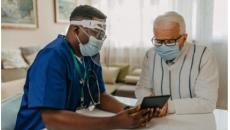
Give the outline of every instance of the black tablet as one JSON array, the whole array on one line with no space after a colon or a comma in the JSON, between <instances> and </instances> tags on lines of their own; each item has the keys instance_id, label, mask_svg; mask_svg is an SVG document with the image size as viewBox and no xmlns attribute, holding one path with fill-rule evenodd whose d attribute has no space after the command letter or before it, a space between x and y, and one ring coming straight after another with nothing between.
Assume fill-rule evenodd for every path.
<instances>
[{"instance_id":1,"label":"black tablet","mask_svg":"<svg viewBox=\"0 0 230 130\"><path fill-rule=\"evenodd\" d=\"M169 99L171 95L164 95L162 96L152 96L144 97L143 101L142 102L141 107L142 109L149 108L155 108L159 107L157 108L162 108L168 100Z\"/></svg>"}]
</instances>

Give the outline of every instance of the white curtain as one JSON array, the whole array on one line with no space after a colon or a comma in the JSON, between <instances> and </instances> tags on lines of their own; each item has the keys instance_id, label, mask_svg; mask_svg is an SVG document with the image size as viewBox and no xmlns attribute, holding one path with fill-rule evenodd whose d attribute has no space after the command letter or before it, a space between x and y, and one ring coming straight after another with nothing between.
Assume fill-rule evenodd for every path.
<instances>
[{"instance_id":1,"label":"white curtain","mask_svg":"<svg viewBox=\"0 0 230 130\"><path fill-rule=\"evenodd\" d=\"M227 31L228 23L228 10L227 6L228 4L227 0L90 0L91 4L96 7L103 11L108 17L107 22L107 33L108 37L104 44L102 52L102 63L108 64L123 63L129 64L133 67L141 67L143 58L145 53L148 48L154 47L150 41L153 35L153 20L159 15L168 11L176 11L181 14L184 18L186 23L186 30L188 34L188 40L197 44L205 45L212 49L214 54L218 60L219 68L220 80L219 97L218 101L217 106L223 108L227 108L227 80L228 75L227 71L228 69L227 65L228 49L228 36L227 38L228 30Z\"/></svg>"},{"instance_id":2,"label":"white curtain","mask_svg":"<svg viewBox=\"0 0 230 130\"><path fill-rule=\"evenodd\" d=\"M186 25L186 30L189 36L187 40L202 44L208 44L213 38L212 34L213 30L213 22L214 0L91 0L91 4L96 7L103 11L108 17L107 22L107 34L108 36L104 44L102 52L102 62L108 64L121 63L125 63L129 64L134 67L141 67L143 58L146 50L153 46L150 40L153 36L153 21L157 16L166 12L167 11L176 11L182 15L185 19Z\"/></svg>"}]
</instances>

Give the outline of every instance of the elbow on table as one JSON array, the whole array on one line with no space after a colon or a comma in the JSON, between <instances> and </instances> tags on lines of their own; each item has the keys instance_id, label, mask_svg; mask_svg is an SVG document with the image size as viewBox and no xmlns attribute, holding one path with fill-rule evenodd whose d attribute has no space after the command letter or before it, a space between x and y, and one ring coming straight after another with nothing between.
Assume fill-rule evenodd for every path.
<instances>
[{"instance_id":1,"label":"elbow on table","mask_svg":"<svg viewBox=\"0 0 230 130\"><path fill-rule=\"evenodd\" d=\"M201 106L202 106L203 110L203 113L209 113L213 112L216 108L216 102L208 101L210 100L205 100L201 101L203 102Z\"/></svg>"}]
</instances>

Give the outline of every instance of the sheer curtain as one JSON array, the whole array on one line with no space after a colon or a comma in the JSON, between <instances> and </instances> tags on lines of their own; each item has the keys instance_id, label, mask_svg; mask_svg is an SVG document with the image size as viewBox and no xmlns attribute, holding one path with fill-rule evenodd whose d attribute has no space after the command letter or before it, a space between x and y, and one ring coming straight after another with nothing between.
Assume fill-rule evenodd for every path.
<instances>
[{"instance_id":1,"label":"sheer curtain","mask_svg":"<svg viewBox=\"0 0 230 130\"><path fill-rule=\"evenodd\" d=\"M140 67L145 53L148 48L154 47L150 41L153 35L153 22L155 18L159 15L168 11L174 10L181 14L185 18L186 26L187 33L189 34L189 41L196 42L200 44L205 44L209 43L212 38L213 12L213 0L91 0L91 5L95 6L104 12L108 16L107 23L107 34L108 36L104 44L102 51L102 62L107 64L122 63L127 63L134 67Z\"/></svg>"},{"instance_id":2,"label":"sheer curtain","mask_svg":"<svg viewBox=\"0 0 230 130\"><path fill-rule=\"evenodd\" d=\"M228 70L227 64L228 40L227 33L228 35L227 25L228 27L227 16L228 11L227 6L227 0L90 0L91 4L92 5L100 9L108 16L107 23L107 33L108 37L104 44L102 52L102 63L108 64L121 63L125 63L130 65L133 67L141 67L143 58L146 51L153 46L150 40L153 35L153 21L158 15L163 13L167 11L176 11L181 14L184 18L186 23L186 30L188 34L188 40L197 44L205 45L212 49L214 54L215 55L219 65L220 83L218 104L216 105L222 108L227 108L227 79L228 75L226 70Z\"/></svg>"}]
</instances>

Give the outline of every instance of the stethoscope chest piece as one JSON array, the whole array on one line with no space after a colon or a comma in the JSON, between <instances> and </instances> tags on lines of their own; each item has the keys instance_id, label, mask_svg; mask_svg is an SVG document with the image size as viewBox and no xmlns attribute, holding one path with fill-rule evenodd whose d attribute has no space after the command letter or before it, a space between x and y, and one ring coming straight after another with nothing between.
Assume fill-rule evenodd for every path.
<instances>
[{"instance_id":1,"label":"stethoscope chest piece","mask_svg":"<svg viewBox=\"0 0 230 130\"><path fill-rule=\"evenodd\" d=\"M80 85L82 85L83 86L85 81L82 79L80 81Z\"/></svg>"},{"instance_id":2,"label":"stethoscope chest piece","mask_svg":"<svg viewBox=\"0 0 230 130\"><path fill-rule=\"evenodd\" d=\"M88 107L89 111L93 111L95 109L95 105L92 105Z\"/></svg>"}]
</instances>

